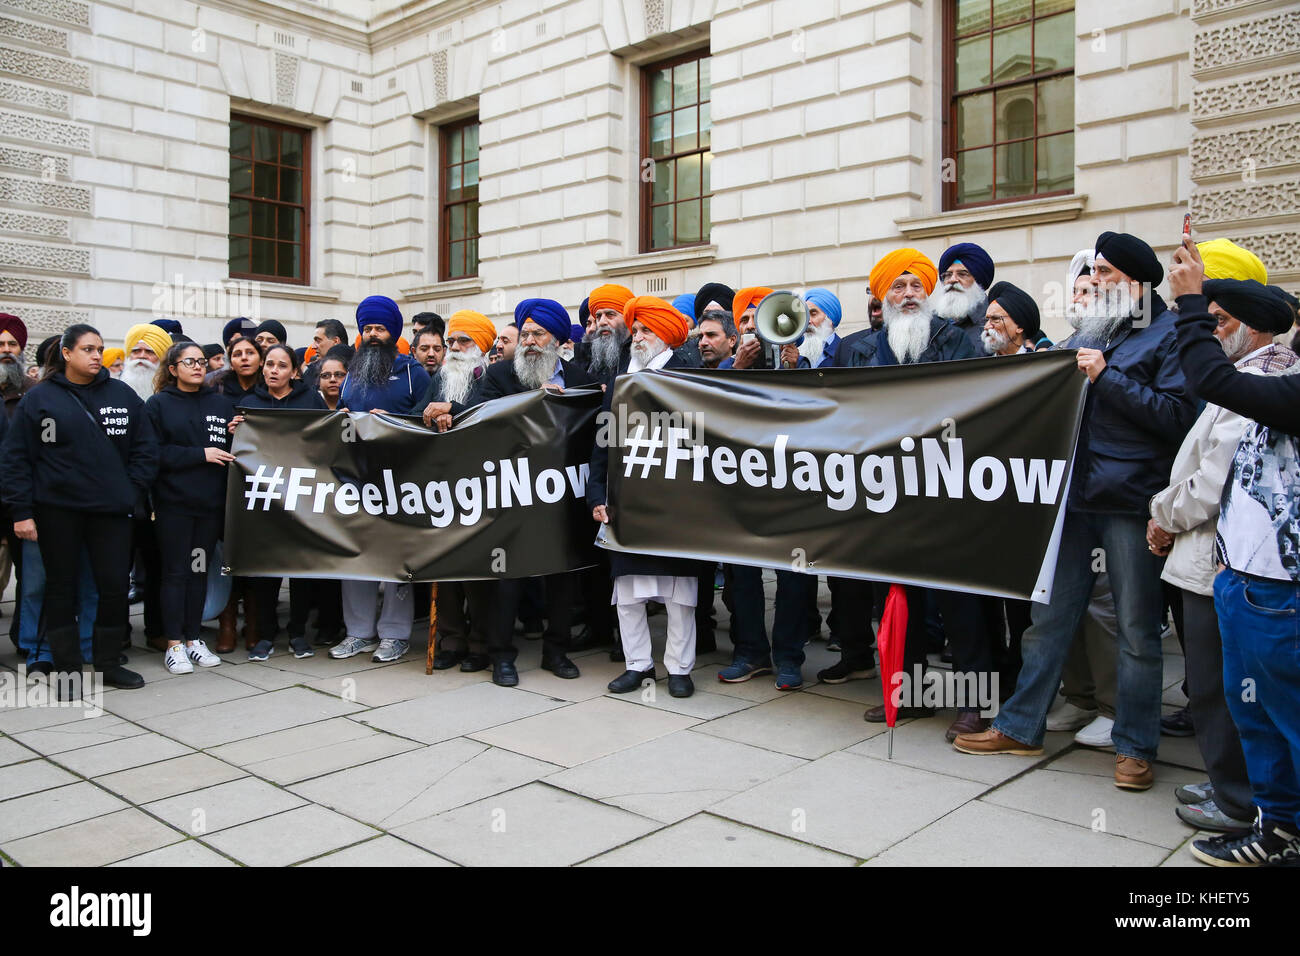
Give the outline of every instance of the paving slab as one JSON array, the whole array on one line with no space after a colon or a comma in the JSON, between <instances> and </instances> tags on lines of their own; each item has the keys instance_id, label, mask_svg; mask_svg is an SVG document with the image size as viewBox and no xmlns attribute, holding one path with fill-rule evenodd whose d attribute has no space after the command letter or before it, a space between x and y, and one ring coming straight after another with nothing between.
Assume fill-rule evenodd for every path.
<instances>
[{"instance_id":1,"label":"paving slab","mask_svg":"<svg viewBox=\"0 0 1300 956\"><path fill-rule=\"evenodd\" d=\"M47 756L108 742L145 733L145 728L108 714L96 717L68 722L12 734L14 739Z\"/></svg>"},{"instance_id":2,"label":"paving slab","mask_svg":"<svg viewBox=\"0 0 1300 956\"><path fill-rule=\"evenodd\" d=\"M55 789L19 797L0 803L0 849L7 849L9 842L31 835L128 808L128 804L89 782L79 782Z\"/></svg>"},{"instance_id":3,"label":"paving slab","mask_svg":"<svg viewBox=\"0 0 1300 956\"><path fill-rule=\"evenodd\" d=\"M636 867L781 867L852 866L858 862L851 857L836 853L707 814L702 813L583 862L581 866Z\"/></svg>"},{"instance_id":4,"label":"paving slab","mask_svg":"<svg viewBox=\"0 0 1300 956\"><path fill-rule=\"evenodd\" d=\"M246 768L257 775L278 784L285 785L371 762L391 755L422 747L420 743L373 730L346 718L337 718L215 748L210 751L213 755Z\"/></svg>"},{"instance_id":5,"label":"paving slab","mask_svg":"<svg viewBox=\"0 0 1300 956\"><path fill-rule=\"evenodd\" d=\"M805 760L685 729L555 774L546 779L547 783L665 823L676 823L713 804L806 764Z\"/></svg>"},{"instance_id":6,"label":"paving slab","mask_svg":"<svg viewBox=\"0 0 1300 956\"><path fill-rule=\"evenodd\" d=\"M713 686L696 682L696 691L688 698L676 698L669 695L666 680L655 682L653 693L647 688L625 694L605 693L610 698L659 710L705 720L710 720L755 706L756 702L737 697L712 692Z\"/></svg>"},{"instance_id":7,"label":"paving slab","mask_svg":"<svg viewBox=\"0 0 1300 956\"><path fill-rule=\"evenodd\" d=\"M1161 736L1156 757L1157 763L1173 765L1182 768L1189 768L1199 771L1204 780L1205 763L1195 737L1180 737Z\"/></svg>"},{"instance_id":8,"label":"paving slab","mask_svg":"<svg viewBox=\"0 0 1300 956\"><path fill-rule=\"evenodd\" d=\"M353 718L364 725L426 743L436 743L528 717L564 706L565 702L521 691L516 688L503 688L489 682L480 682L449 691L373 709Z\"/></svg>"},{"instance_id":9,"label":"paving slab","mask_svg":"<svg viewBox=\"0 0 1300 956\"><path fill-rule=\"evenodd\" d=\"M764 675L739 683L725 683L717 680L717 673L729 664L729 660L725 663L708 665L694 670L692 675L697 688L706 690L710 692L760 703L784 696L788 693L776 689L773 675Z\"/></svg>"},{"instance_id":10,"label":"paving slab","mask_svg":"<svg viewBox=\"0 0 1300 956\"><path fill-rule=\"evenodd\" d=\"M147 684L143 687L129 692L106 696L105 709L114 714L136 721L254 695L258 690L222 673L223 667L206 669L195 668L194 674L179 675L183 680Z\"/></svg>"},{"instance_id":11,"label":"paving slab","mask_svg":"<svg viewBox=\"0 0 1300 956\"><path fill-rule=\"evenodd\" d=\"M1193 868L1209 869L1209 865L1204 863L1195 857L1191 851L1191 843L1195 840L1205 839L1220 835L1215 833L1187 828L1188 838L1174 850L1160 863L1160 867Z\"/></svg>"},{"instance_id":12,"label":"paving slab","mask_svg":"<svg viewBox=\"0 0 1300 956\"><path fill-rule=\"evenodd\" d=\"M699 728L699 732L727 738L771 750L810 759L853 745L884 730L884 724L868 724L862 718L863 709L860 705L823 696L796 692L734 714L711 721Z\"/></svg>"},{"instance_id":13,"label":"paving slab","mask_svg":"<svg viewBox=\"0 0 1300 956\"><path fill-rule=\"evenodd\" d=\"M306 801L292 793L254 777L244 777L235 780L146 804L142 808L189 835L200 837L304 805Z\"/></svg>"},{"instance_id":14,"label":"paving slab","mask_svg":"<svg viewBox=\"0 0 1300 956\"><path fill-rule=\"evenodd\" d=\"M303 863L302 867L447 867L456 865L431 853L386 834L381 836Z\"/></svg>"},{"instance_id":15,"label":"paving slab","mask_svg":"<svg viewBox=\"0 0 1300 956\"><path fill-rule=\"evenodd\" d=\"M47 760L32 760L7 767L0 775L0 801L58 787L77 782L79 778Z\"/></svg>"},{"instance_id":16,"label":"paving slab","mask_svg":"<svg viewBox=\"0 0 1300 956\"><path fill-rule=\"evenodd\" d=\"M113 813L85 820L4 844L4 852L22 866L45 866L78 867L101 866L182 840L184 836L133 807Z\"/></svg>"},{"instance_id":17,"label":"paving slab","mask_svg":"<svg viewBox=\"0 0 1300 956\"><path fill-rule=\"evenodd\" d=\"M0 707L0 731L12 737L17 737L20 733L76 722L100 719L100 714L95 713L94 709L83 702L75 701L54 705L46 704L17 707ZM105 700L109 697L110 693L104 693Z\"/></svg>"},{"instance_id":18,"label":"paving slab","mask_svg":"<svg viewBox=\"0 0 1300 956\"><path fill-rule=\"evenodd\" d=\"M185 867L234 867L238 865L196 840L183 838L180 842L124 859L110 865L114 867L157 867L162 868Z\"/></svg>"},{"instance_id":19,"label":"paving slab","mask_svg":"<svg viewBox=\"0 0 1300 956\"><path fill-rule=\"evenodd\" d=\"M105 743L59 753L55 762L85 777L95 777L114 772L165 760L193 752L191 748L155 733L148 732Z\"/></svg>"},{"instance_id":20,"label":"paving slab","mask_svg":"<svg viewBox=\"0 0 1300 956\"><path fill-rule=\"evenodd\" d=\"M573 702L588 700L605 694L609 682L627 670L623 662L611 662L607 654L581 659L577 662L581 673L576 679L561 679L540 667L520 674L520 689L547 697ZM659 674L664 675L663 667L659 667ZM663 693L667 693L665 684L662 689Z\"/></svg>"},{"instance_id":21,"label":"paving slab","mask_svg":"<svg viewBox=\"0 0 1300 956\"><path fill-rule=\"evenodd\" d=\"M806 684L804 689L808 692L841 700L850 701L859 705L862 710L879 705L884 701L879 677L875 677L848 681L840 684L812 683ZM805 667L806 680L808 672Z\"/></svg>"},{"instance_id":22,"label":"paving slab","mask_svg":"<svg viewBox=\"0 0 1300 956\"><path fill-rule=\"evenodd\" d=\"M360 711L362 706L300 687L285 689L204 706L159 717L147 718L141 721L143 725L199 749L252 737Z\"/></svg>"},{"instance_id":23,"label":"paving slab","mask_svg":"<svg viewBox=\"0 0 1300 956\"><path fill-rule=\"evenodd\" d=\"M136 804L141 804L200 789L244 776L244 771L205 754L193 753L152 764L109 774L96 778L96 783Z\"/></svg>"},{"instance_id":24,"label":"paving slab","mask_svg":"<svg viewBox=\"0 0 1300 956\"><path fill-rule=\"evenodd\" d=\"M302 861L374 836L378 831L320 806L308 805L222 831L205 839L214 848L251 866L282 866Z\"/></svg>"},{"instance_id":25,"label":"paving slab","mask_svg":"<svg viewBox=\"0 0 1300 956\"><path fill-rule=\"evenodd\" d=\"M397 835L460 865L509 866L549 866L570 865L649 833L661 825L645 818L538 783L532 784L395 829Z\"/></svg>"},{"instance_id":26,"label":"paving slab","mask_svg":"<svg viewBox=\"0 0 1300 956\"><path fill-rule=\"evenodd\" d=\"M225 655L222 675L261 690L277 690L292 686L309 684L314 678L298 672L283 670L275 666L273 662L265 662L231 661L232 656L246 654L246 651L240 650L233 655ZM319 654L326 649L316 649Z\"/></svg>"},{"instance_id":27,"label":"paving slab","mask_svg":"<svg viewBox=\"0 0 1300 956\"><path fill-rule=\"evenodd\" d=\"M469 735L474 739L558 765L571 767L700 723L697 719L637 706L607 697L600 697Z\"/></svg>"},{"instance_id":28,"label":"paving slab","mask_svg":"<svg viewBox=\"0 0 1300 956\"><path fill-rule=\"evenodd\" d=\"M892 763L919 768L957 778L995 785L1050 761L1053 755L1072 745L1072 735L1067 733L1048 733L1044 742L1044 755L1039 757L1004 755L975 756L956 751L943 735L947 723L943 720L903 720L895 729ZM888 761L888 736L886 732L848 748L847 752Z\"/></svg>"},{"instance_id":29,"label":"paving slab","mask_svg":"<svg viewBox=\"0 0 1300 956\"><path fill-rule=\"evenodd\" d=\"M24 746L14 739L6 737L0 737L0 766L6 766L16 763L37 758L39 754Z\"/></svg>"},{"instance_id":30,"label":"paving slab","mask_svg":"<svg viewBox=\"0 0 1300 956\"><path fill-rule=\"evenodd\" d=\"M405 664L313 680L305 686L372 707L380 707L397 702L423 697L490 680L490 671L465 673L453 668L447 671L438 671L431 675L425 675L422 661L418 666Z\"/></svg>"}]
</instances>

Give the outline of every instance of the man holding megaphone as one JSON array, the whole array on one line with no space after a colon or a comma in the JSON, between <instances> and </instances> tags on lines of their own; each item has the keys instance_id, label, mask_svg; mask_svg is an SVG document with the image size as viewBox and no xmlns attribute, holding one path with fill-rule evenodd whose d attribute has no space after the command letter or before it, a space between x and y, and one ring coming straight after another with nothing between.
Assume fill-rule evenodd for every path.
<instances>
[{"instance_id":1,"label":"man holding megaphone","mask_svg":"<svg viewBox=\"0 0 1300 956\"><path fill-rule=\"evenodd\" d=\"M763 287L751 287L738 290L733 301L733 314L742 339L733 357L720 363L719 368L749 369L754 368L771 370L778 366L772 352L773 345L779 349L781 368L809 367L808 362L799 355L797 343L806 325L806 311L801 300L787 292L774 293L772 289ZM759 310L762 301L773 296L781 297L771 301L760 323Z\"/></svg>"}]
</instances>

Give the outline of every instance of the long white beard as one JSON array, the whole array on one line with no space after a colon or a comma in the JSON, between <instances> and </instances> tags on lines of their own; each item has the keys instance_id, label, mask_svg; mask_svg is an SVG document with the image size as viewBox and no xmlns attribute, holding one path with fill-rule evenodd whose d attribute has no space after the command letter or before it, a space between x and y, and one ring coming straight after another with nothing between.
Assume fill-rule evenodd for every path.
<instances>
[{"instance_id":1,"label":"long white beard","mask_svg":"<svg viewBox=\"0 0 1300 956\"><path fill-rule=\"evenodd\" d=\"M1239 323L1238 329L1220 342L1229 361L1236 362L1252 351L1250 347L1253 330L1244 323Z\"/></svg>"},{"instance_id":2,"label":"long white beard","mask_svg":"<svg viewBox=\"0 0 1300 956\"><path fill-rule=\"evenodd\" d=\"M127 358L124 363L124 369L119 379L129 386L139 395L142 400L146 400L154 394L153 384L157 366L144 359Z\"/></svg>"},{"instance_id":3,"label":"long white beard","mask_svg":"<svg viewBox=\"0 0 1300 956\"><path fill-rule=\"evenodd\" d=\"M589 372L594 375L606 375L617 369L622 345L628 339L630 334L626 326L618 325L608 334L600 334L598 327L593 326L583 338L591 345Z\"/></svg>"},{"instance_id":4,"label":"long white beard","mask_svg":"<svg viewBox=\"0 0 1300 956\"><path fill-rule=\"evenodd\" d=\"M463 402L473 388L476 370L486 365L481 349L475 344L464 346L458 351L447 351L439 373L442 380L444 400L450 402Z\"/></svg>"},{"instance_id":5,"label":"long white beard","mask_svg":"<svg viewBox=\"0 0 1300 956\"><path fill-rule=\"evenodd\" d=\"M987 307L986 293L977 283L973 283L970 288L964 288L958 283L953 283L948 286L938 286L931 295L929 301L934 314L944 319L955 320L969 316L982 317Z\"/></svg>"},{"instance_id":6,"label":"long white beard","mask_svg":"<svg viewBox=\"0 0 1300 956\"><path fill-rule=\"evenodd\" d=\"M649 334L640 342L634 342L631 346L631 356L641 369L646 368L652 360L667 349L667 345L655 335Z\"/></svg>"},{"instance_id":7,"label":"long white beard","mask_svg":"<svg viewBox=\"0 0 1300 956\"><path fill-rule=\"evenodd\" d=\"M1000 354L1009 344L1008 338L1002 333L994 329L987 328L981 331L981 340L987 353L994 355Z\"/></svg>"},{"instance_id":8,"label":"long white beard","mask_svg":"<svg viewBox=\"0 0 1300 956\"><path fill-rule=\"evenodd\" d=\"M810 324L805 331L803 340L799 345L798 350L801 356L807 359L812 366L816 367L822 358L825 344L835 331L829 319L825 319L821 325L815 328Z\"/></svg>"},{"instance_id":9,"label":"long white beard","mask_svg":"<svg viewBox=\"0 0 1300 956\"><path fill-rule=\"evenodd\" d=\"M927 303L923 303L917 312L905 313L886 299L882 305L882 316L888 343L900 364L910 364L916 362L930 341L930 324L932 315Z\"/></svg>"},{"instance_id":10,"label":"long white beard","mask_svg":"<svg viewBox=\"0 0 1300 956\"><path fill-rule=\"evenodd\" d=\"M1086 340L1103 344L1108 343L1122 324L1133 315L1134 303L1127 283L1121 283L1113 287L1096 290L1079 314L1079 335Z\"/></svg>"},{"instance_id":11,"label":"long white beard","mask_svg":"<svg viewBox=\"0 0 1300 956\"><path fill-rule=\"evenodd\" d=\"M559 345L553 341L549 345L540 348L540 354L528 355L529 349L538 347L532 346L526 347L521 344L517 347L513 361L513 369L522 384L528 388L538 388L548 382L554 372L559 356Z\"/></svg>"},{"instance_id":12,"label":"long white beard","mask_svg":"<svg viewBox=\"0 0 1300 956\"><path fill-rule=\"evenodd\" d=\"M24 370L20 359L12 359L7 356L0 359L0 387L10 391L18 389L22 385L24 377Z\"/></svg>"}]
</instances>

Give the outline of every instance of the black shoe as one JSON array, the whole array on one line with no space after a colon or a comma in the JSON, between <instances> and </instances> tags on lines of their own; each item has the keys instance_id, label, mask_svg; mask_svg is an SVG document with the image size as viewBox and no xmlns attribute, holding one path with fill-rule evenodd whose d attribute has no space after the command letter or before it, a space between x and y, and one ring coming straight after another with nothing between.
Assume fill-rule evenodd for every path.
<instances>
[{"instance_id":1,"label":"black shoe","mask_svg":"<svg viewBox=\"0 0 1300 956\"><path fill-rule=\"evenodd\" d=\"M933 717L936 713L935 708L927 707L898 707L897 712L897 719L924 718ZM886 718L884 704L866 710L864 714L864 720L873 723L886 723Z\"/></svg>"},{"instance_id":2,"label":"black shoe","mask_svg":"<svg viewBox=\"0 0 1300 956\"><path fill-rule=\"evenodd\" d=\"M569 643L568 651L583 651L609 645L612 641L612 634L601 637L593 634L589 627L585 627Z\"/></svg>"},{"instance_id":3,"label":"black shoe","mask_svg":"<svg viewBox=\"0 0 1300 956\"><path fill-rule=\"evenodd\" d=\"M945 644L939 655L939 658L942 663L952 663L953 659L951 645Z\"/></svg>"},{"instance_id":4,"label":"black shoe","mask_svg":"<svg viewBox=\"0 0 1300 956\"><path fill-rule=\"evenodd\" d=\"M1300 866L1300 838L1279 826L1262 820L1262 814L1257 817L1252 829L1244 834L1232 834L1192 841L1191 851L1194 857L1211 865L1224 867L1235 866Z\"/></svg>"},{"instance_id":5,"label":"black shoe","mask_svg":"<svg viewBox=\"0 0 1300 956\"><path fill-rule=\"evenodd\" d=\"M313 643L315 647L333 646L341 641L345 635L340 628L336 628L331 630L317 630L315 638Z\"/></svg>"},{"instance_id":6,"label":"black shoe","mask_svg":"<svg viewBox=\"0 0 1300 956\"><path fill-rule=\"evenodd\" d=\"M506 687L512 687L517 685L519 681L518 673L514 662L503 661L492 664L492 679L495 684Z\"/></svg>"},{"instance_id":7,"label":"black shoe","mask_svg":"<svg viewBox=\"0 0 1300 956\"><path fill-rule=\"evenodd\" d=\"M128 597L128 603L133 605L142 602L144 599L144 593L140 588L133 586L129 588Z\"/></svg>"},{"instance_id":8,"label":"black shoe","mask_svg":"<svg viewBox=\"0 0 1300 956\"><path fill-rule=\"evenodd\" d=\"M137 689L145 685L145 681L139 674L118 665L102 671L102 678L104 683L109 686L121 689Z\"/></svg>"},{"instance_id":9,"label":"black shoe","mask_svg":"<svg viewBox=\"0 0 1300 956\"><path fill-rule=\"evenodd\" d=\"M492 666L490 658L485 654L476 654L470 653L465 656L460 665L460 671L469 673L481 671L486 669Z\"/></svg>"},{"instance_id":10,"label":"black shoe","mask_svg":"<svg viewBox=\"0 0 1300 956\"><path fill-rule=\"evenodd\" d=\"M1175 737L1184 737L1193 736L1195 732L1189 708L1185 707L1161 718L1160 724L1162 734Z\"/></svg>"},{"instance_id":11,"label":"black shoe","mask_svg":"<svg viewBox=\"0 0 1300 956\"><path fill-rule=\"evenodd\" d=\"M552 656L543 656L540 667L551 672L557 677L564 679L574 679L580 677L580 672L576 665L563 654L559 654Z\"/></svg>"},{"instance_id":12,"label":"black shoe","mask_svg":"<svg viewBox=\"0 0 1300 956\"><path fill-rule=\"evenodd\" d=\"M457 650L440 650L435 652L432 663L433 670L442 670L449 669L463 662L467 656L466 652Z\"/></svg>"},{"instance_id":13,"label":"black shoe","mask_svg":"<svg viewBox=\"0 0 1300 956\"><path fill-rule=\"evenodd\" d=\"M818 672L817 677L819 682L827 684L840 684L852 680L873 678L877 676L877 671L874 664L855 665L842 659L835 664Z\"/></svg>"},{"instance_id":14,"label":"black shoe","mask_svg":"<svg viewBox=\"0 0 1300 956\"><path fill-rule=\"evenodd\" d=\"M627 670L610 682L606 687L610 692L622 694L632 692L640 688L644 679L655 680L655 672L653 666L650 670L642 672Z\"/></svg>"},{"instance_id":15,"label":"black shoe","mask_svg":"<svg viewBox=\"0 0 1300 956\"><path fill-rule=\"evenodd\" d=\"M27 669L28 676L39 675L48 677L52 670L52 664L48 661L37 661L30 665Z\"/></svg>"},{"instance_id":16,"label":"black shoe","mask_svg":"<svg viewBox=\"0 0 1300 956\"><path fill-rule=\"evenodd\" d=\"M684 675L669 675L668 680L668 688L671 696L677 698L684 698L692 696L695 690L692 678L689 674Z\"/></svg>"}]
</instances>

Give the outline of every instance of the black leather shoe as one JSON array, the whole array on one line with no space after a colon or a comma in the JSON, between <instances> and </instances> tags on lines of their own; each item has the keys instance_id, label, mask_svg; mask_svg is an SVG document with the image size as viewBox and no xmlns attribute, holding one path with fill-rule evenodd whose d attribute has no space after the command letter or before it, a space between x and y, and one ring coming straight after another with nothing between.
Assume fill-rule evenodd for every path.
<instances>
[{"instance_id":1,"label":"black leather shoe","mask_svg":"<svg viewBox=\"0 0 1300 956\"><path fill-rule=\"evenodd\" d=\"M133 586L129 588L128 597L128 603L132 605L142 602L144 599L144 593L140 588Z\"/></svg>"},{"instance_id":2,"label":"black leather shoe","mask_svg":"<svg viewBox=\"0 0 1300 956\"><path fill-rule=\"evenodd\" d=\"M564 655L560 654L552 657L543 657L540 665L542 669L549 671L559 678L566 679L574 679L580 677L580 672L577 666Z\"/></svg>"},{"instance_id":3,"label":"black leather shoe","mask_svg":"<svg viewBox=\"0 0 1300 956\"><path fill-rule=\"evenodd\" d=\"M655 672L653 666L650 670L642 672L627 670L610 682L606 688L612 693L628 693L637 690L641 687L644 680L648 679L653 681L655 677Z\"/></svg>"},{"instance_id":4,"label":"black leather shoe","mask_svg":"<svg viewBox=\"0 0 1300 956\"><path fill-rule=\"evenodd\" d=\"M440 650L435 652L433 659L432 666L434 670L442 670L449 669L461 663L466 658L466 652L457 650Z\"/></svg>"},{"instance_id":5,"label":"black leather shoe","mask_svg":"<svg viewBox=\"0 0 1300 956\"><path fill-rule=\"evenodd\" d=\"M490 658L484 654L471 654L465 656L460 665L461 672L476 672L484 670L492 666Z\"/></svg>"},{"instance_id":6,"label":"black leather shoe","mask_svg":"<svg viewBox=\"0 0 1300 956\"><path fill-rule=\"evenodd\" d=\"M677 698L684 698L692 696L695 688L691 677L688 673L687 675L669 675L668 680L668 688L671 696Z\"/></svg>"},{"instance_id":7,"label":"black leather shoe","mask_svg":"<svg viewBox=\"0 0 1300 956\"><path fill-rule=\"evenodd\" d=\"M612 641L612 635L601 637L594 635L589 627L584 627L577 636L571 639L568 650L573 651L583 651L609 645Z\"/></svg>"},{"instance_id":8,"label":"black leather shoe","mask_svg":"<svg viewBox=\"0 0 1300 956\"><path fill-rule=\"evenodd\" d=\"M144 679L137 673L119 665L107 669L102 672L102 679L107 686L123 689L137 689L145 685Z\"/></svg>"},{"instance_id":9,"label":"black leather shoe","mask_svg":"<svg viewBox=\"0 0 1300 956\"><path fill-rule=\"evenodd\" d=\"M928 707L898 707L897 712L897 719L925 718L932 717L936 714L936 709ZM884 704L866 710L864 714L864 720L873 723L886 723L886 718Z\"/></svg>"},{"instance_id":10,"label":"black leather shoe","mask_svg":"<svg viewBox=\"0 0 1300 956\"><path fill-rule=\"evenodd\" d=\"M517 669L513 662L504 661L492 664L492 681L499 686L510 687L518 685L519 680Z\"/></svg>"}]
</instances>

